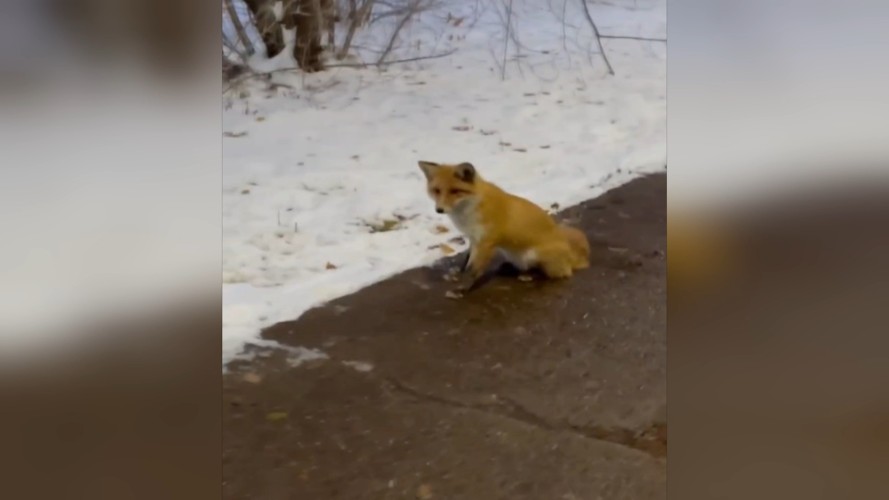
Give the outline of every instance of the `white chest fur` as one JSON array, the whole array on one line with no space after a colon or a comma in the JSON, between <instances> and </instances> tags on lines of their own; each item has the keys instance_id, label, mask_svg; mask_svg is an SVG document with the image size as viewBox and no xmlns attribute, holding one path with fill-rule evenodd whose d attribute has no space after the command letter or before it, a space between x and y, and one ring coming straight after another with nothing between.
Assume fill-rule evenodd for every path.
<instances>
[{"instance_id":1,"label":"white chest fur","mask_svg":"<svg viewBox=\"0 0 889 500\"><path fill-rule=\"evenodd\" d=\"M476 245L485 235L486 229L479 219L477 207L478 200L467 200L451 211L449 215L452 221L459 231L470 240L471 245ZM518 252L511 252L501 248L497 248L499 252L504 259L508 261L521 270L526 270L534 266L538 263L538 257L536 251L532 249Z\"/></svg>"},{"instance_id":2,"label":"white chest fur","mask_svg":"<svg viewBox=\"0 0 889 500\"><path fill-rule=\"evenodd\" d=\"M478 217L477 212L478 200L467 200L458 205L449 215L452 221L459 231L470 240L473 245L477 243L484 237L485 229Z\"/></svg>"}]
</instances>

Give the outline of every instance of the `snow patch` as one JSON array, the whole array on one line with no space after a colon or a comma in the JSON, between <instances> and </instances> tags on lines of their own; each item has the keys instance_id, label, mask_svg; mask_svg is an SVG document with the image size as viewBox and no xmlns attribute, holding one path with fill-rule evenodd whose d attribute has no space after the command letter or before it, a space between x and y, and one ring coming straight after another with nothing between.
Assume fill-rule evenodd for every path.
<instances>
[{"instance_id":1,"label":"snow patch","mask_svg":"<svg viewBox=\"0 0 889 500\"><path fill-rule=\"evenodd\" d=\"M373 365L369 363L358 361L343 361L342 364L355 370L361 372L369 372L373 370Z\"/></svg>"},{"instance_id":2,"label":"snow patch","mask_svg":"<svg viewBox=\"0 0 889 500\"><path fill-rule=\"evenodd\" d=\"M459 253L467 247L453 239L460 235L446 217L435 213L416 161L472 162L485 178L544 207L575 205L643 174L664 171L666 162L666 44L631 40L603 40L616 76L607 76L590 30L574 2L566 3L567 24L561 21L561 4L552 10L547 2L516 0L514 32L522 46L509 41L506 64L502 67L503 25L494 6L480 12L476 1L452 1L442 11L425 13L404 32L391 57L398 59L457 50L452 56L371 69L333 68L313 75L287 71L272 73L272 82L285 85L270 90L266 82L246 82L226 98L224 115L223 226L223 361L235 359L246 345L261 342L260 330L281 321L295 319L309 309L413 267L428 265L444 256L442 244ZM589 5L602 33L663 38L666 32L665 0L641 0ZM356 36L355 47L384 47L392 28L384 22ZM288 50L268 67L293 63ZM454 27L453 19L458 16L478 17ZM374 53L358 51L360 60L373 60Z\"/></svg>"}]
</instances>

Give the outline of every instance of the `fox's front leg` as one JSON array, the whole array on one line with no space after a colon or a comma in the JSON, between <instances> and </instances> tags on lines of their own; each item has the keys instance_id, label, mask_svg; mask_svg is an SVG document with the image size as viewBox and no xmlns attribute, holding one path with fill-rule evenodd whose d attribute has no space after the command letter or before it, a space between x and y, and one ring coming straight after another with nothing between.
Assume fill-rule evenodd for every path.
<instances>
[{"instance_id":1,"label":"fox's front leg","mask_svg":"<svg viewBox=\"0 0 889 500\"><path fill-rule=\"evenodd\" d=\"M471 291L478 287L481 279L490 265L494 255L496 247L492 241L483 241L472 246L469 256L467 260L469 275L469 283L461 288L464 293Z\"/></svg>"},{"instance_id":2,"label":"fox's front leg","mask_svg":"<svg viewBox=\"0 0 889 500\"><path fill-rule=\"evenodd\" d=\"M457 267L449 267L444 276L445 281L455 282L460 281L460 276L466 273L472 250L472 246L460 257L457 258L459 259Z\"/></svg>"},{"instance_id":3,"label":"fox's front leg","mask_svg":"<svg viewBox=\"0 0 889 500\"><path fill-rule=\"evenodd\" d=\"M473 246L470 245L470 246L466 253L462 263L460 267L460 273L464 273L467 271L470 260L471 255L473 250Z\"/></svg>"}]
</instances>

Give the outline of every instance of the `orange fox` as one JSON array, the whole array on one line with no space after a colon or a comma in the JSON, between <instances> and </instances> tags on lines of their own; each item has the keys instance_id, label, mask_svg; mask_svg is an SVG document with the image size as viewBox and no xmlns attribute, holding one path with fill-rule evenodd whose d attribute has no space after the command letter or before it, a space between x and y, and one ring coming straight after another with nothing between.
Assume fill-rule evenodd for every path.
<instances>
[{"instance_id":1,"label":"orange fox","mask_svg":"<svg viewBox=\"0 0 889 500\"><path fill-rule=\"evenodd\" d=\"M528 200L508 193L482 178L470 162L451 165L420 161L419 166L427 178L428 194L435 203L437 213L446 213L470 242L470 251L461 269L464 273L469 267L471 282L460 291L467 292L477 287L496 252L500 252L506 259L522 272L538 267L548 278L568 278L574 271L588 267L590 250L587 238L580 230L556 223L543 209Z\"/></svg>"}]
</instances>

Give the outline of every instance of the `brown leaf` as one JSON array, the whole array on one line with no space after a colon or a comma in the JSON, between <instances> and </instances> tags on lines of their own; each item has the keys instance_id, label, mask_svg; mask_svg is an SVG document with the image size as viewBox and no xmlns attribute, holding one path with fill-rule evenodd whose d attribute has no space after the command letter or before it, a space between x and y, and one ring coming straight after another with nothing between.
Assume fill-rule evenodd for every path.
<instances>
[{"instance_id":1,"label":"brown leaf","mask_svg":"<svg viewBox=\"0 0 889 500\"><path fill-rule=\"evenodd\" d=\"M418 487L416 494L416 498L419 500L428 500L433 497L431 485L430 487L428 484L423 484Z\"/></svg>"},{"instance_id":2,"label":"brown leaf","mask_svg":"<svg viewBox=\"0 0 889 500\"><path fill-rule=\"evenodd\" d=\"M453 248L448 245L443 243L443 244L438 245L444 255L450 255L454 253L455 251Z\"/></svg>"},{"instance_id":3,"label":"brown leaf","mask_svg":"<svg viewBox=\"0 0 889 500\"><path fill-rule=\"evenodd\" d=\"M245 195L250 193L250 190L248 189L243 189L241 192L242 195Z\"/></svg>"},{"instance_id":4,"label":"brown leaf","mask_svg":"<svg viewBox=\"0 0 889 500\"><path fill-rule=\"evenodd\" d=\"M521 153L527 152L527 149L523 148L514 148L514 151L519 152L523 152Z\"/></svg>"},{"instance_id":5,"label":"brown leaf","mask_svg":"<svg viewBox=\"0 0 889 500\"><path fill-rule=\"evenodd\" d=\"M270 421L280 421L286 419L288 416L287 412L279 411L277 412L273 412L269 413L266 415L266 419Z\"/></svg>"},{"instance_id":6,"label":"brown leaf","mask_svg":"<svg viewBox=\"0 0 889 500\"><path fill-rule=\"evenodd\" d=\"M466 242L465 238L461 236L457 236L448 240L448 242L454 244L458 245L462 245L466 243Z\"/></svg>"},{"instance_id":7,"label":"brown leaf","mask_svg":"<svg viewBox=\"0 0 889 500\"><path fill-rule=\"evenodd\" d=\"M266 118L262 116L259 116L255 118L257 122L262 122L266 120Z\"/></svg>"},{"instance_id":8,"label":"brown leaf","mask_svg":"<svg viewBox=\"0 0 889 500\"><path fill-rule=\"evenodd\" d=\"M460 125L452 127L453 130L458 131L467 131L471 130L472 127L468 125Z\"/></svg>"},{"instance_id":9,"label":"brown leaf","mask_svg":"<svg viewBox=\"0 0 889 500\"><path fill-rule=\"evenodd\" d=\"M337 269L337 266L329 262L327 262L325 266L325 269L330 270Z\"/></svg>"},{"instance_id":10,"label":"brown leaf","mask_svg":"<svg viewBox=\"0 0 889 500\"><path fill-rule=\"evenodd\" d=\"M262 377L255 373L252 372L244 374L243 379L246 382L256 384L260 383L262 381Z\"/></svg>"},{"instance_id":11,"label":"brown leaf","mask_svg":"<svg viewBox=\"0 0 889 500\"><path fill-rule=\"evenodd\" d=\"M509 142L500 141L499 144L501 146L507 147L513 145Z\"/></svg>"},{"instance_id":12,"label":"brown leaf","mask_svg":"<svg viewBox=\"0 0 889 500\"><path fill-rule=\"evenodd\" d=\"M435 226L434 231L437 234L441 234L445 233L449 231L449 228L443 225L439 225Z\"/></svg>"},{"instance_id":13,"label":"brown leaf","mask_svg":"<svg viewBox=\"0 0 889 500\"><path fill-rule=\"evenodd\" d=\"M235 138L242 137L247 135L247 131L239 132L230 132L226 131L223 136Z\"/></svg>"},{"instance_id":14,"label":"brown leaf","mask_svg":"<svg viewBox=\"0 0 889 500\"><path fill-rule=\"evenodd\" d=\"M552 146L548 145L543 145L539 147L542 149L548 149Z\"/></svg>"},{"instance_id":15,"label":"brown leaf","mask_svg":"<svg viewBox=\"0 0 889 500\"><path fill-rule=\"evenodd\" d=\"M481 129L480 132L483 135L487 136L492 135L496 133L497 132L493 130L489 130Z\"/></svg>"},{"instance_id":16,"label":"brown leaf","mask_svg":"<svg viewBox=\"0 0 889 500\"><path fill-rule=\"evenodd\" d=\"M401 221L397 218L389 219L385 219L381 221L369 222L367 223L370 228L372 233L381 232L386 232L398 229Z\"/></svg>"}]
</instances>

